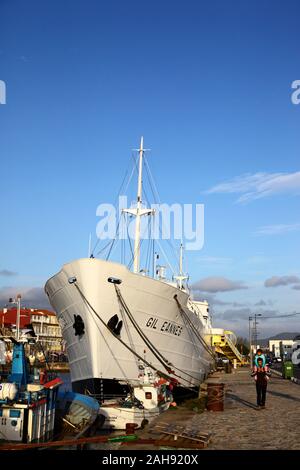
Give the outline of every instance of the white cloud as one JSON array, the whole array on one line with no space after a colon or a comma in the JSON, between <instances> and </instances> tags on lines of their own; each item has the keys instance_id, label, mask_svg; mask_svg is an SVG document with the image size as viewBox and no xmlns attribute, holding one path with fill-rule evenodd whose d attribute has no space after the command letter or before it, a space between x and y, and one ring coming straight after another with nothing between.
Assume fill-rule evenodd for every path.
<instances>
[{"instance_id":1,"label":"white cloud","mask_svg":"<svg viewBox=\"0 0 300 470\"><path fill-rule=\"evenodd\" d=\"M217 298L215 294L206 293L204 294L198 290L192 290L192 292L191 292L193 300L198 300L202 301L204 300L208 301L209 305L212 307L216 306L216 305L220 306L224 306L241 307L246 305L247 304L237 302L235 301L224 301L218 298Z\"/></svg>"},{"instance_id":2,"label":"white cloud","mask_svg":"<svg viewBox=\"0 0 300 470\"><path fill-rule=\"evenodd\" d=\"M234 281L227 279L223 277L208 277L198 281L192 285L193 291L213 292L211 293L231 291L242 289L247 289L248 287L241 281Z\"/></svg>"},{"instance_id":3,"label":"white cloud","mask_svg":"<svg viewBox=\"0 0 300 470\"><path fill-rule=\"evenodd\" d=\"M22 298L21 299L21 305L32 308L43 308L47 309L52 310L52 308L49 303L47 295L45 293L43 288L39 287L30 287L32 288L24 287L2 287L0 290L0 308L5 306L8 302L9 298L15 298L17 294L21 294Z\"/></svg>"},{"instance_id":4,"label":"white cloud","mask_svg":"<svg viewBox=\"0 0 300 470\"><path fill-rule=\"evenodd\" d=\"M265 287L272 287L285 286L291 284L295 284L300 283L300 278L297 276L292 275L290 276L274 276L270 278L267 279L264 284Z\"/></svg>"},{"instance_id":5,"label":"white cloud","mask_svg":"<svg viewBox=\"0 0 300 470\"><path fill-rule=\"evenodd\" d=\"M16 272L5 269L2 270L0 270L0 276L7 277L15 276L19 274Z\"/></svg>"},{"instance_id":6,"label":"white cloud","mask_svg":"<svg viewBox=\"0 0 300 470\"><path fill-rule=\"evenodd\" d=\"M206 191L207 194L218 193L238 193L243 194L238 198L237 202L244 203L257 199L277 194L300 194L300 171L292 173L263 173L247 174L236 177L233 179L219 184Z\"/></svg>"},{"instance_id":7,"label":"white cloud","mask_svg":"<svg viewBox=\"0 0 300 470\"><path fill-rule=\"evenodd\" d=\"M266 306L267 305L266 301L264 301L263 299L258 302L253 305L257 306Z\"/></svg>"},{"instance_id":8,"label":"white cloud","mask_svg":"<svg viewBox=\"0 0 300 470\"><path fill-rule=\"evenodd\" d=\"M256 235L279 235L290 232L299 231L300 231L300 223L295 223L297 224L282 224L272 225L262 226L257 229L254 233Z\"/></svg>"},{"instance_id":9,"label":"white cloud","mask_svg":"<svg viewBox=\"0 0 300 470\"><path fill-rule=\"evenodd\" d=\"M221 313L217 313L214 318L216 318L224 320L229 320L232 322L238 322L239 320L243 320L248 319L251 313L251 309L249 308L242 308L238 309L228 309Z\"/></svg>"}]
</instances>

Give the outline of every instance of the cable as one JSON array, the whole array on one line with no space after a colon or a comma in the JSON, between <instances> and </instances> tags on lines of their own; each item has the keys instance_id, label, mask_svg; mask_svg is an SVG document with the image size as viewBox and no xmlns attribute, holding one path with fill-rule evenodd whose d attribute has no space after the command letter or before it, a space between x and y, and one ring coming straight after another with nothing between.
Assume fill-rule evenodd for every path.
<instances>
[{"instance_id":1,"label":"cable","mask_svg":"<svg viewBox=\"0 0 300 470\"><path fill-rule=\"evenodd\" d=\"M169 366L172 365L157 349L153 344L147 337L134 319L120 291L120 290L116 284L114 284L115 288L118 298L120 301L122 306L129 318L134 327L146 344L157 359L166 369L168 373L173 372L170 368Z\"/></svg>"},{"instance_id":2,"label":"cable","mask_svg":"<svg viewBox=\"0 0 300 470\"><path fill-rule=\"evenodd\" d=\"M175 294L174 297L175 300L179 308L179 309L184 315L194 333L201 343L206 350L213 358L215 361L215 357L213 353L205 341L197 330L192 322L181 305L178 299L177 294Z\"/></svg>"},{"instance_id":3,"label":"cable","mask_svg":"<svg viewBox=\"0 0 300 470\"><path fill-rule=\"evenodd\" d=\"M125 187L123 188L127 175L129 174L130 162L129 162L128 166L118 192L114 202L114 206L116 206L117 200L119 199L121 192L122 191L126 192L127 190L133 175L134 171L134 167L133 167L130 175L127 182ZM100 238L98 236L98 239L91 253L92 254L94 254L96 248L99 242ZM101 252L104 250L101 250L101 251L97 253L97 255Z\"/></svg>"},{"instance_id":4,"label":"cable","mask_svg":"<svg viewBox=\"0 0 300 470\"><path fill-rule=\"evenodd\" d=\"M200 384L201 382L199 379L191 375L187 372L173 365L169 360L165 358L147 337L142 330L138 324L135 320L128 307L124 299L118 286L115 283L115 289L118 297L125 311L134 327L138 333L144 341L146 345L151 351L158 360L164 366L168 373L171 373L180 379L187 380L175 373L175 371L172 371L169 366L171 366L183 373Z\"/></svg>"},{"instance_id":5,"label":"cable","mask_svg":"<svg viewBox=\"0 0 300 470\"><path fill-rule=\"evenodd\" d=\"M127 169L124 176L118 191L117 196L115 199L114 206L116 205L117 199L118 199L122 189L124 183L129 171L129 165L128 163ZM94 252L99 242L100 238L98 236L98 239L91 252L91 254L94 254Z\"/></svg>"}]
</instances>

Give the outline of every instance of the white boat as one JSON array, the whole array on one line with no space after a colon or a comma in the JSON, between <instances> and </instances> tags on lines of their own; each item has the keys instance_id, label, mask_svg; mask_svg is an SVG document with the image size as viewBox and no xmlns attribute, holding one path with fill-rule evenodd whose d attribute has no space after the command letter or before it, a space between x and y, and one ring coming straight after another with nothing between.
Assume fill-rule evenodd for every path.
<instances>
[{"instance_id":1,"label":"white boat","mask_svg":"<svg viewBox=\"0 0 300 470\"><path fill-rule=\"evenodd\" d=\"M147 367L139 384L133 385L131 392L125 399L116 399L106 400L100 405L99 414L105 418L102 429L130 430L132 433L136 429L142 427L150 422L160 414L168 409L172 405L176 405L173 401L173 396L169 387L172 387L170 383L165 380L154 376Z\"/></svg>"},{"instance_id":2,"label":"white boat","mask_svg":"<svg viewBox=\"0 0 300 470\"><path fill-rule=\"evenodd\" d=\"M141 362L150 367L159 374L178 382L178 386L185 388L198 387L212 369L213 357L210 345L211 322L208 303L191 300L181 262L179 275L174 278L173 282L168 282L162 275L160 278L147 276L140 268L140 252L141 236L140 231L141 217L153 214L152 209L146 209L142 204L142 175L144 151L141 138L138 167L138 186L136 207L123 210L136 218L132 271L126 265L104 259L97 259L93 257L77 259L64 265L59 273L50 278L45 285L45 291L57 315L66 345L73 391L83 393L100 394L102 401L109 396L126 396L129 384L134 383L138 374Z\"/></svg>"}]
</instances>

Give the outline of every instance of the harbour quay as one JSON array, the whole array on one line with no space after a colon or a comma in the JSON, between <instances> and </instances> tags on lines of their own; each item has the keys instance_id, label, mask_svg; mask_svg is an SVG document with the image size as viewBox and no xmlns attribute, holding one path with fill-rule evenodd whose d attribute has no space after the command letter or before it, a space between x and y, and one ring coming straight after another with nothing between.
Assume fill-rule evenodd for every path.
<instances>
[{"instance_id":1,"label":"harbour quay","mask_svg":"<svg viewBox=\"0 0 300 470\"><path fill-rule=\"evenodd\" d=\"M248 367L242 367L227 374L216 373L211 376L217 381L224 384L224 411L209 411L205 408L202 410L195 405L193 409L189 409L184 402L175 409L171 408L157 418L142 430L135 431L139 438L143 440L161 437L160 430L180 426L188 430L192 430L199 435L209 435L208 441L201 451L212 450L300 450L299 428L300 416L300 386L292 381L283 378L279 375L272 374L268 385L265 409L258 409L256 405L256 391L255 384ZM150 444L141 445L137 443L122 444L120 448L141 449L155 450L168 447L167 441L164 447L154 446Z\"/></svg>"}]
</instances>

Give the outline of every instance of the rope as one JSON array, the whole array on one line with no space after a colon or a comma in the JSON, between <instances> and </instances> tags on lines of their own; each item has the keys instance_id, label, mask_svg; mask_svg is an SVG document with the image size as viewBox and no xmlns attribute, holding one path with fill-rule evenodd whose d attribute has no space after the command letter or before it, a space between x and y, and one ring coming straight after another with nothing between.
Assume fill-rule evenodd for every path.
<instances>
[{"instance_id":1,"label":"rope","mask_svg":"<svg viewBox=\"0 0 300 470\"><path fill-rule=\"evenodd\" d=\"M169 366L173 366L172 365L157 349L153 344L147 337L141 329L133 317L126 303L123 298L121 293L120 290L116 284L114 284L117 295L120 302L122 306L129 318L134 327L143 340L157 359L157 360L164 366L168 373L173 373L175 372L171 370Z\"/></svg>"},{"instance_id":2,"label":"rope","mask_svg":"<svg viewBox=\"0 0 300 470\"><path fill-rule=\"evenodd\" d=\"M134 327L147 346L160 363L164 366L168 373L171 373L180 379L187 380L174 372L176 371L171 370L169 366L172 366L187 376L199 383L200 386L201 382L198 378L191 375L187 372L175 366L163 356L144 333L135 320L128 307L124 299L118 286L115 283L115 289L120 302Z\"/></svg>"},{"instance_id":3,"label":"rope","mask_svg":"<svg viewBox=\"0 0 300 470\"><path fill-rule=\"evenodd\" d=\"M176 295L175 293L174 298L178 306L180 311L184 316L192 330L198 339L206 350L212 357L215 361L215 357L213 353L203 338L197 330L192 322L181 305L178 299L177 294Z\"/></svg>"}]
</instances>

